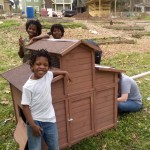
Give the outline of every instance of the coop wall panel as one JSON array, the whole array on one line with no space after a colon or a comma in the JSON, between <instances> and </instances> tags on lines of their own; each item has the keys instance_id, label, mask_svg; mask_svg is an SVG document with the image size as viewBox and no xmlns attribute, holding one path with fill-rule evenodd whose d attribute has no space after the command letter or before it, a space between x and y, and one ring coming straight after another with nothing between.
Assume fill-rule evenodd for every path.
<instances>
[{"instance_id":1,"label":"coop wall panel","mask_svg":"<svg viewBox=\"0 0 150 150\"><path fill-rule=\"evenodd\" d=\"M101 91L95 93L95 122L96 131L105 129L107 126L112 125L114 124L115 116L114 117L115 112L113 111L115 111L114 106L115 108L115 101L114 97L115 89L113 88Z\"/></svg>"},{"instance_id":2,"label":"coop wall panel","mask_svg":"<svg viewBox=\"0 0 150 150\"><path fill-rule=\"evenodd\" d=\"M93 86L93 75L92 73L93 71L91 50L83 46L79 46L75 48L70 52L64 56L63 60L63 69L67 70L69 73L72 79L72 83L68 85L68 93L79 92L82 90L91 89Z\"/></svg>"}]
</instances>

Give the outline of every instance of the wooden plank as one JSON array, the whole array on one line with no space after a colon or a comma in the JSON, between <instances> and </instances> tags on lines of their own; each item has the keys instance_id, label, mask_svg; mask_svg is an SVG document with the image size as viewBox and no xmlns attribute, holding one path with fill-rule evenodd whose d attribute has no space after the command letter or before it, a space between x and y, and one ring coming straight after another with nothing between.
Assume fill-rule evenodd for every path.
<instances>
[{"instance_id":1,"label":"wooden plank","mask_svg":"<svg viewBox=\"0 0 150 150\"><path fill-rule=\"evenodd\" d=\"M73 135L76 136L76 135L79 136L79 135L85 133L83 132L87 133L85 132L90 132L90 129L92 132L92 130L91 126L87 125L83 125L82 127L78 127L76 131L75 129L73 132Z\"/></svg>"},{"instance_id":2,"label":"wooden plank","mask_svg":"<svg viewBox=\"0 0 150 150\"><path fill-rule=\"evenodd\" d=\"M91 127L91 120L90 122L91 118L90 120L91 116L90 115L88 116L83 116L79 118L74 119L73 117L74 120L72 122L72 129L75 130L79 128L81 128L85 126L86 125L90 125Z\"/></svg>"},{"instance_id":3,"label":"wooden plank","mask_svg":"<svg viewBox=\"0 0 150 150\"><path fill-rule=\"evenodd\" d=\"M20 91L12 85L11 87L13 98L15 103L21 107L22 107L21 103L22 95L21 91Z\"/></svg>"},{"instance_id":4,"label":"wooden plank","mask_svg":"<svg viewBox=\"0 0 150 150\"><path fill-rule=\"evenodd\" d=\"M80 71L90 69L92 68L92 65L89 63L85 63L87 64L80 65L76 66L78 65L70 67L66 66L65 69L67 71L70 73L77 72L77 70L80 74Z\"/></svg>"},{"instance_id":5,"label":"wooden plank","mask_svg":"<svg viewBox=\"0 0 150 150\"><path fill-rule=\"evenodd\" d=\"M77 113L73 114L73 119L79 118L86 115L88 116L92 114L91 113L89 110L83 110L85 111L81 111Z\"/></svg>"},{"instance_id":6,"label":"wooden plank","mask_svg":"<svg viewBox=\"0 0 150 150\"><path fill-rule=\"evenodd\" d=\"M103 97L100 98L96 97L97 99L96 104L99 104L104 103L108 101L114 101L114 95L112 95L114 94Z\"/></svg>"},{"instance_id":7,"label":"wooden plank","mask_svg":"<svg viewBox=\"0 0 150 150\"><path fill-rule=\"evenodd\" d=\"M66 130L62 131L58 130L59 140L64 139L66 139L67 142L67 134Z\"/></svg>"},{"instance_id":8,"label":"wooden plank","mask_svg":"<svg viewBox=\"0 0 150 150\"><path fill-rule=\"evenodd\" d=\"M77 46L79 47L73 48L75 49L70 52L72 54L74 54L83 52L86 53L91 52L91 49L93 52L93 49L82 44L83 45Z\"/></svg>"},{"instance_id":9,"label":"wooden plank","mask_svg":"<svg viewBox=\"0 0 150 150\"><path fill-rule=\"evenodd\" d=\"M91 70L90 69L86 69L84 70L80 70L80 72L76 71L77 72L69 72L69 73L72 79L73 78L82 77L86 75L89 76L90 75L91 77Z\"/></svg>"},{"instance_id":10,"label":"wooden plank","mask_svg":"<svg viewBox=\"0 0 150 150\"><path fill-rule=\"evenodd\" d=\"M100 98L100 99L96 101L96 105L101 105L103 103L110 101L114 101L114 95L112 93L112 95ZM96 96L96 98L97 98L97 97Z\"/></svg>"},{"instance_id":11,"label":"wooden plank","mask_svg":"<svg viewBox=\"0 0 150 150\"><path fill-rule=\"evenodd\" d=\"M96 92L105 91L106 91L111 88L113 88L117 85L114 83L105 83L107 84L103 84L99 85L101 84L95 86Z\"/></svg>"},{"instance_id":12,"label":"wooden plank","mask_svg":"<svg viewBox=\"0 0 150 150\"><path fill-rule=\"evenodd\" d=\"M91 101L90 103L90 100L84 100L83 98L83 101L81 97L81 100L79 100L73 103L72 106L74 108L76 108L81 107L86 105L90 105Z\"/></svg>"},{"instance_id":13,"label":"wooden plank","mask_svg":"<svg viewBox=\"0 0 150 150\"><path fill-rule=\"evenodd\" d=\"M95 70L95 76L96 78L94 79L99 80L97 79L106 78L104 77L109 78L115 77L114 76L112 72L103 71L101 72L97 70Z\"/></svg>"},{"instance_id":14,"label":"wooden plank","mask_svg":"<svg viewBox=\"0 0 150 150\"><path fill-rule=\"evenodd\" d=\"M98 109L112 105L113 107L114 102L112 101L107 101L107 102L99 104L100 105L96 105L96 109Z\"/></svg>"},{"instance_id":15,"label":"wooden plank","mask_svg":"<svg viewBox=\"0 0 150 150\"><path fill-rule=\"evenodd\" d=\"M102 97L103 98L108 97L114 95L114 88L112 88L102 91L98 92L94 92L96 93L96 102L102 101ZM99 100L100 98L101 100Z\"/></svg>"},{"instance_id":16,"label":"wooden plank","mask_svg":"<svg viewBox=\"0 0 150 150\"><path fill-rule=\"evenodd\" d=\"M104 111L106 112L98 113L100 114L96 116L96 120L98 120L102 118L104 118L108 116L113 116L113 112L115 111L111 110L108 110L110 111ZM97 112L97 111L96 110L96 112Z\"/></svg>"},{"instance_id":17,"label":"wooden plank","mask_svg":"<svg viewBox=\"0 0 150 150\"><path fill-rule=\"evenodd\" d=\"M17 89L10 83L10 87L12 98L13 105L15 113L15 116L16 122L17 124L19 117L20 119L20 114L17 102L15 100L15 93L13 93L13 89ZM18 104L19 102L21 106L21 98L20 101L18 97L17 100L18 98ZM20 93L21 93L21 92L20 91Z\"/></svg>"},{"instance_id":18,"label":"wooden plank","mask_svg":"<svg viewBox=\"0 0 150 150\"><path fill-rule=\"evenodd\" d=\"M75 60L85 58L89 58L90 60L91 56L90 53L86 53L81 51L80 53L73 53L75 54L71 53L73 54L69 53L70 54L66 56L65 60L69 62L69 61L74 59Z\"/></svg>"},{"instance_id":19,"label":"wooden plank","mask_svg":"<svg viewBox=\"0 0 150 150\"><path fill-rule=\"evenodd\" d=\"M113 115L109 115L111 116L107 116L96 120L96 124L103 126L103 124L107 124L108 125L114 122L114 120Z\"/></svg>"},{"instance_id":20,"label":"wooden plank","mask_svg":"<svg viewBox=\"0 0 150 150\"><path fill-rule=\"evenodd\" d=\"M72 112L72 116L73 120L77 121L78 120L82 120L83 118L83 120L87 117L91 117L91 112L88 108L87 110L82 110L80 111L80 115L81 116L77 116L77 114L79 114L79 113L74 113L74 115ZM85 114L85 112L86 112L86 113Z\"/></svg>"},{"instance_id":21,"label":"wooden plank","mask_svg":"<svg viewBox=\"0 0 150 150\"><path fill-rule=\"evenodd\" d=\"M65 113L66 115L65 110L62 109L60 110L55 111L56 115L57 118L57 113L59 115L60 114L65 115Z\"/></svg>"},{"instance_id":22,"label":"wooden plank","mask_svg":"<svg viewBox=\"0 0 150 150\"><path fill-rule=\"evenodd\" d=\"M70 67L81 65L86 64L88 62L89 64L89 58L82 58L80 59L75 60L73 59L74 60L69 60L69 62L67 66Z\"/></svg>"},{"instance_id":23,"label":"wooden plank","mask_svg":"<svg viewBox=\"0 0 150 150\"><path fill-rule=\"evenodd\" d=\"M60 149L64 149L63 148L68 146L68 142L67 139L63 138L62 137L59 141L59 143Z\"/></svg>"},{"instance_id":24,"label":"wooden plank","mask_svg":"<svg viewBox=\"0 0 150 150\"><path fill-rule=\"evenodd\" d=\"M109 105L111 106L107 106L99 109L94 110L96 111L96 115L94 116L99 116L101 114L106 112L111 111L113 112L114 110L113 105Z\"/></svg>"},{"instance_id":25,"label":"wooden plank","mask_svg":"<svg viewBox=\"0 0 150 150\"><path fill-rule=\"evenodd\" d=\"M73 85L77 83L81 83L80 84L84 82L92 82L92 76L91 75L87 75L85 76L74 78L72 79L72 83L69 85Z\"/></svg>"},{"instance_id":26,"label":"wooden plank","mask_svg":"<svg viewBox=\"0 0 150 150\"><path fill-rule=\"evenodd\" d=\"M96 130L99 129L102 131L102 130L107 129L109 128L107 127L111 128L108 126L112 126L110 127L114 126L114 122L111 120L109 120L106 122L101 123L103 124L97 123L96 128Z\"/></svg>"},{"instance_id":27,"label":"wooden plank","mask_svg":"<svg viewBox=\"0 0 150 150\"><path fill-rule=\"evenodd\" d=\"M61 133L66 132L66 133L63 133L67 135L67 134L66 129L67 130L66 124L65 124L59 128L59 133Z\"/></svg>"},{"instance_id":28,"label":"wooden plank","mask_svg":"<svg viewBox=\"0 0 150 150\"><path fill-rule=\"evenodd\" d=\"M55 89L63 87L64 83L64 79L62 79L53 83L52 84L52 90Z\"/></svg>"},{"instance_id":29,"label":"wooden plank","mask_svg":"<svg viewBox=\"0 0 150 150\"><path fill-rule=\"evenodd\" d=\"M83 106L75 108L72 107L72 112L71 110L72 114L73 114L77 112L81 112L87 110L91 109L90 108L90 105L88 104Z\"/></svg>"},{"instance_id":30,"label":"wooden plank","mask_svg":"<svg viewBox=\"0 0 150 150\"><path fill-rule=\"evenodd\" d=\"M61 88L53 89L52 92L52 101L55 102L56 102L56 99L60 99L58 98L63 99L65 98L65 95L63 87L59 87Z\"/></svg>"},{"instance_id":31,"label":"wooden plank","mask_svg":"<svg viewBox=\"0 0 150 150\"><path fill-rule=\"evenodd\" d=\"M92 89L92 81L90 82L83 82L82 84L78 84L77 82L77 84L73 84L69 86L68 84L68 93L79 91L83 89L85 90L86 89Z\"/></svg>"},{"instance_id":32,"label":"wooden plank","mask_svg":"<svg viewBox=\"0 0 150 150\"><path fill-rule=\"evenodd\" d=\"M53 104L55 111L62 109L65 111L65 101L64 101L57 103Z\"/></svg>"},{"instance_id":33,"label":"wooden plank","mask_svg":"<svg viewBox=\"0 0 150 150\"><path fill-rule=\"evenodd\" d=\"M111 77L107 77L107 76L102 78L100 77L96 80L97 82L96 81L96 86L104 83L104 84L109 83L114 83L114 77L113 76Z\"/></svg>"},{"instance_id":34,"label":"wooden plank","mask_svg":"<svg viewBox=\"0 0 150 150\"><path fill-rule=\"evenodd\" d=\"M66 126L66 120L58 122L57 121L57 125L58 129L62 127Z\"/></svg>"}]
</instances>

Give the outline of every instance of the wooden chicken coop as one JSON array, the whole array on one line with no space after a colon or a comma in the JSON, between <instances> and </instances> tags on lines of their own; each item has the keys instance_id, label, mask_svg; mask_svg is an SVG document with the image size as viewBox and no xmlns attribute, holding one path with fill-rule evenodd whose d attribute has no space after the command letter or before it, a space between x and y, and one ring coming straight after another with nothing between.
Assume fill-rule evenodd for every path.
<instances>
[{"instance_id":1,"label":"wooden chicken coop","mask_svg":"<svg viewBox=\"0 0 150 150\"><path fill-rule=\"evenodd\" d=\"M51 53L53 62L53 66L62 70L68 71L72 79L72 82L68 84L65 77L61 75L54 78L52 84L52 93L54 109L55 109L58 128L59 139L59 143L60 149L70 146L74 144L87 137L95 135L100 132L104 130L109 128L116 127L117 123L117 104L116 97L117 99L118 81L118 73L121 71L112 68L93 64L96 61L94 60L95 50L99 50L98 48L83 41L73 40L47 40L43 39L34 43L27 48L33 51L43 48L46 49ZM4 73L2 75L10 84L11 91L13 104L16 118L16 129L14 133L14 137L18 144L19 144L20 150L24 150L27 144L27 139L25 122L25 118L22 112L21 99L22 91L22 87L31 74L30 67L27 63L22 65ZM42 150L47 150L46 144L43 144Z\"/></svg>"}]
</instances>

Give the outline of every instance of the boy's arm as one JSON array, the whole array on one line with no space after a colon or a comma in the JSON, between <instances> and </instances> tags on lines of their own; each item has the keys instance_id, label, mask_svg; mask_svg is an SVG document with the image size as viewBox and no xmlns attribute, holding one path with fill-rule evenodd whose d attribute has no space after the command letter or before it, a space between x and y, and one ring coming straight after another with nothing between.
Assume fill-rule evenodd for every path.
<instances>
[{"instance_id":1,"label":"boy's arm","mask_svg":"<svg viewBox=\"0 0 150 150\"><path fill-rule=\"evenodd\" d=\"M29 41L28 45L29 45L36 41L42 39L46 39L51 37L47 34L43 35L41 35L34 37Z\"/></svg>"},{"instance_id":2,"label":"boy's arm","mask_svg":"<svg viewBox=\"0 0 150 150\"><path fill-rule=\"evenodd\" d=\"M19 49L18 54L20 58L23 58L24 56L24 41L20 35L19 42Z\"/></svg>"},{"instance_id":3,"label":"boy's arm","mask_svg":"<svg viewBox=\"0 0 150 150\"><path fill-rule=\"evenodd\" d=\"M56 71L52 71L54 76L61 75L65 75L66 76L68 81L71 81L71 79L68 72L66 71L54 70Z\"/></svg>"},{"instance_id":4,"label":"boy's arm","mask_svg":"<svg viewBox=\"0 0 150 150\"><path fill-rule=\"evenodd\" d=\"M34 136L38 136L41 135L42 130L40 126L36 125L32 117L29 107L29 105L22 105L23 111L24 114L28 122L32 129L32 131Z\"/></svg>"},{"instance_id":5,"label":"boy's arm","mask_svg":"<svg viewBox=\"0 0 150 150\"><path fill-rule=\"evenodd\" d=\"M19 48L18 54L20 58L23 58L24 56L24 48L25 47L21 46Z\"/></svg>"}]
</instances>

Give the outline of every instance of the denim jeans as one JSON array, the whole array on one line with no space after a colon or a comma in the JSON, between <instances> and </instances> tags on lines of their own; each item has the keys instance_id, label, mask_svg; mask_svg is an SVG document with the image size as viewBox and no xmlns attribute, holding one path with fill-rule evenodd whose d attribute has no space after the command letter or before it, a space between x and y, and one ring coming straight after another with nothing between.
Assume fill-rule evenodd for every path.
<instances>
[{"instance_id":1,"label":"denim jeans","mask_svg":"<svg viewBox=\"0 0 150 150\"><path fill-rule=\"evenodd\" d=\"M27 128L28 142L28 146L29 150L41 150L42 140L43 138L48 146L48 150L59 150L58 139L58 134L57 127L56 123L48 122L35 121L36 124L38 125L43 129L42 134L41 136L33 136L32 134L32 130L30 126L30 125L27 124Z\"/></svg>"},{"instance_id":2,"label":"denim jeans","mask_svg":"<svg viewBox=\"0 0 150 150\"><path fill-rule=\"evenodd\" d=\"M141 109L142 107L142 105L137 103L132 100L129 100L129 99L125 102L118 102L118 111L121 112L135 112Z\"/></svg>"}]
</instances>

